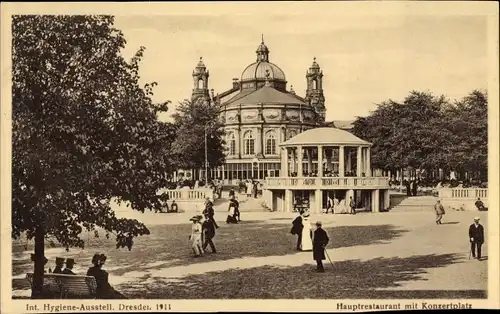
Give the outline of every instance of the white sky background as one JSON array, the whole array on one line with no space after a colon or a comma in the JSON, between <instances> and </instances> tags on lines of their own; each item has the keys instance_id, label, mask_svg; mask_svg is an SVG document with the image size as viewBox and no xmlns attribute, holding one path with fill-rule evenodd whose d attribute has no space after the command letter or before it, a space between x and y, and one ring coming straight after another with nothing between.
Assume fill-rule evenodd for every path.
<instances>
[{"instance_id":1,"label":"white sky background","mask_svg":"<svg viewBox=\"0 0 500 314\"><path fill-rule=\"evenodd\" d=\"M475 89L486 89L488 80L487 29L487 16L373 15L340 15L292 13L248 15L196 15L182 14L168 15L167 11L164 16L116 16L115 26L123 31L127 40L124 56L130 58L141 45L147 47L139 71L143 82L158 82L154 97L156 101L172 101L168 115L173 114L175 105L183 99L190 97L193 86L192 72L201 55L210 72L209 87L220 93L230 88L233 78L240 77L245 67L256 60L255 50L260 43L262 32L266 44L270 50L270 60L284 70L288 82L300 96L304 96L306 86L305 73L315 57L324 73L323 84L327 110L327 120L349 120L359 116L367 116L376 104L388 99L401 100L412 90L430 91L436 94L443 94L452 99L459 99Z\"/></svg>"}]
</instances>

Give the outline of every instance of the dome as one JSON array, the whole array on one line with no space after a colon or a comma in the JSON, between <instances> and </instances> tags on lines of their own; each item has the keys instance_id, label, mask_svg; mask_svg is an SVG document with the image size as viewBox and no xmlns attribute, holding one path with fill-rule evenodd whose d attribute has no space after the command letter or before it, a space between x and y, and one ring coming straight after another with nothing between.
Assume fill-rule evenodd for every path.
<instances>
[{"instance_id":1,"label":"dome","mask_svg":"<svg viewBox=\"0 0 500 314\"><path fill-rule=\"evenodd\" d=\"M251 64L243 71L241 78L242 81L255 80L264 80L267 78L266 74L269 73L269 80L276 80L287 81L284 72L276 65L272 63L263 61L259 61Z\"/></svg>"},{"instance_id":2,"label":"dome","mask_svg":"<svg viewBox=\"0 0 500 314\"><path fill-rule=\"evenodd\" d=\"M293 137L280 145L285 146L310 145L352 145L357 146L362 145L364 146L372 144L357 137L351 133L337 128L325 127L321 127L308 130L297 135Z\"/></svg>"}]
</instances>

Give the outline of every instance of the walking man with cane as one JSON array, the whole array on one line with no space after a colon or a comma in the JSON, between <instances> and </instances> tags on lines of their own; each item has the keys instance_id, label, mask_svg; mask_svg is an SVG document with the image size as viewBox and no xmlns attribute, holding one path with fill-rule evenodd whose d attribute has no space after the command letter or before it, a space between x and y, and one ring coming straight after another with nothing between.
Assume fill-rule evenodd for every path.
<instances>
[{"instance_id":1,"label":"walking man with cane","mask_svg":"<svg viewBox=\"0 0 500 314\"><path fill-rule=\"evenodd\" d=\"M316 272L325 272L322 261L326 259L325 254L325 248L329 241L329 238L325 230L322 229L322 224L319 220L316 224L316 229L313 235L313 258L317 264Z\"/></svg>"},{"instance_id":2,"label":"walking man with cane","mask_svg":"<svg viewBox=\"0 0 500 314\"><path fill-rule=\"evenodd\" d=\"M477 249L477 260L480 261L481 259L481 247L484 242L484 228L479 222L480 218L479 217L475 217L474 219L474 223L470 225L469 230L469 236L471 244L471 248L470 250L473 258L476 258L476 247Z\"/></svg>"}]
</instances>

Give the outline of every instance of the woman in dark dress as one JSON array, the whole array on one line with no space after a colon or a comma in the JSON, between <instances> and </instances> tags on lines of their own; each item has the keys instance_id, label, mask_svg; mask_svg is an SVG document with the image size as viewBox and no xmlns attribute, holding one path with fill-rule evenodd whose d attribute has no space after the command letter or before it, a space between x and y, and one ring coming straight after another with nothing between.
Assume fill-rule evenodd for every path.
<instances>
[{"instance_id":1,"label":"woman in dark dress","mask_svg":"<svg viewBox=\"0 0 500 314\"><path fill-rule=\"evenodd\" d=\"M108 280L109 276L108 272L102 269L103 264L104 265L107 258L104 254L95 254L92 259L92 262L94 266L89 268L87 272L87 276L91 276L95 278L97 286L96 293L96 298L101 299L126 299L126 297L117 291L110 285Z\"/></svg>"}]
</instances>

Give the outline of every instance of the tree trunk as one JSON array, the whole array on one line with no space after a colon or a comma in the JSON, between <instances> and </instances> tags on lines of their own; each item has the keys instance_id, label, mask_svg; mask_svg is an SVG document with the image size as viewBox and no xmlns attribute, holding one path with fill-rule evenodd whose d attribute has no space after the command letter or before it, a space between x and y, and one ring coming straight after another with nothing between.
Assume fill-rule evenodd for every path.
<instances>
[{"instance_id":1,"label":"tree trunk","mask_svg":"<svg viewBox=\"0 0 500 314\"><path fill-rule=\"evenodd\" d=\"M32 299L39 299L43 298L42 290L43 284L44 269L45 265L44 242L45 234L43 226L36 226L35 234L35 238L34 253L35 255L34 268L33 284L32 291Z\"/></svg>"}]
</instances>

